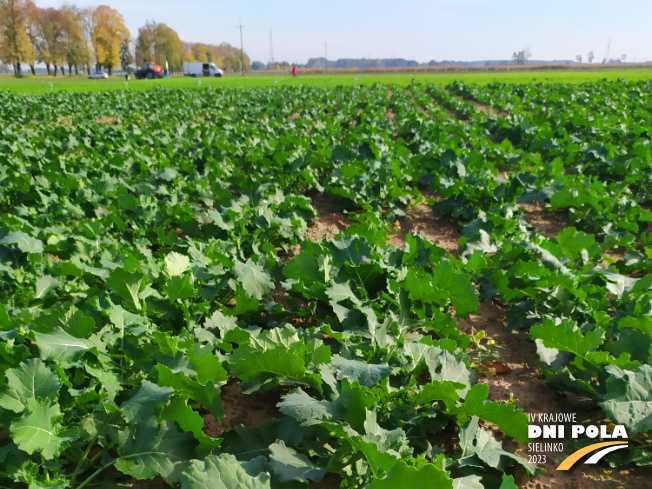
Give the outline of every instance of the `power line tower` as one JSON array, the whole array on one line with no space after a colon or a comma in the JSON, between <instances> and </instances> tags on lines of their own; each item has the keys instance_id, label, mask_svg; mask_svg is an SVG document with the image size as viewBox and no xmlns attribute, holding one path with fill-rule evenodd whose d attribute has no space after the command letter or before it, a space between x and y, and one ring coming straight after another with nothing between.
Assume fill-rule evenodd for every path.
<instances>
[{"instance_id":1,"label":"power line tower","mask_svg":"<svg viewBox=\"0 0 652 489\"><path fill-rule=\"evenodd\" d=\"M604 64L608 62L610 53L611 45L611 37L609 37L605 56L603 59L602 64Z\"/></svg>"},{"instance_id":2,"label":"power line tower","mask_svg":"<svg viewBox=\"0 0 652 489\"><path fill-rule=\"evenodd\" d=\"M272 34L272 30L270 27L270 57L272 69L276 68L275 67L274 56L273 47Z\"/></svg>"},{"instance_id":3,"label":"power line tower","mask_svg":"<svg viewBox=\"0 0 652 489\"><path fill-rule=\"evenodd\" d=\"M240 29L241 47L241 60L242 76L246 75L245 74L244 53L243 46L242 27L246 27L241 24L241 19L239 19L239 24L241 25L236 26L236 27Z\"/></svg>"}]
</instances>

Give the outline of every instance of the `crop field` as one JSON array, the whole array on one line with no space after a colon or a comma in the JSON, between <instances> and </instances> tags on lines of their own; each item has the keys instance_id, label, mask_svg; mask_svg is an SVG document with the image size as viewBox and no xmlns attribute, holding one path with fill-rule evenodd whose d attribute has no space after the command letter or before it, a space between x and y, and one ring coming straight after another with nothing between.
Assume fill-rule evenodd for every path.
<instances>
[{"instance_id":1,"label":"crop field","mask_svg":"<svg viewBox=\"0 0 652 489\"><path fill-rule=\"evenodd\" d=\"M260 86L239 89L220 86L225 79L173 88L162 83L140 91L136 81L113 90L78 93L48 87L33 95L0 90L0 487L7 488L372 488L514 489L648 487L652 472L652 201L652 81L603 78L575 83L477 83L405 78L401 83L378 83L376 78L339 83L261 77ZM543 413L573 413L578 424L626 430L627 447L608 454L600 463L557 472L558 463L580 448L610 437L566 439L562 450L531 450L530 440L530 417Z\"/></svg>"},{"instance_id":2,"label":"crop field","mask_svg":"<svg viewBox=\"0 0 652 489\"><path fill-rule=\"evenodd\" d=\"M294 86L311 86L323 88L334 88L340 86L368 86L378 83L398 85L404 88L410 83L431 84L445 86L457 81L468 83L485 85L493 82L515 83L519 84L536 82L547 83L579 83L593 81L615 81L619 80L636 81L652 80L652 67L642 67L617 70L535 70L531 71L523 70L511 71L507 70L458 72L453 70L449 71L406 71L369 73L365 72L310 74L301 73L297 78L293 78L289 72L278 72L248 73L245 77L236 72L220 78L194 78L174 75L170 78L153 80L136 80L132 78L126 85L123 76L113 75L107 80L88 80L85 75L31 76L19 79L7 76L0 76L0 89L22 94L41 94L65 91L79 93L113 91L135 91L148 90L159 87L188 89L212 87L216 88L252 88Z\"/></svg>"}]
</instances>

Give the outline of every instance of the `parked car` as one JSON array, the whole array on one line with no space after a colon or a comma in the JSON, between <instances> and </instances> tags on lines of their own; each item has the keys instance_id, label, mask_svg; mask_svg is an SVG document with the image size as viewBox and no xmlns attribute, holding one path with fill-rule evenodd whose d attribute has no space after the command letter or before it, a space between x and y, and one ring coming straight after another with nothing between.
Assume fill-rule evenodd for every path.
<instances>
[{"instance_id":1,"label":"parked car","mask_svg":"<svg viewBox=\"0 0 652 489\"><path fill-rule=\"evenodd\" d=\"M109 77L107 73L99 72L96 73L88 75L88 79L108 79Z\"/></svg>"}]
</instances>

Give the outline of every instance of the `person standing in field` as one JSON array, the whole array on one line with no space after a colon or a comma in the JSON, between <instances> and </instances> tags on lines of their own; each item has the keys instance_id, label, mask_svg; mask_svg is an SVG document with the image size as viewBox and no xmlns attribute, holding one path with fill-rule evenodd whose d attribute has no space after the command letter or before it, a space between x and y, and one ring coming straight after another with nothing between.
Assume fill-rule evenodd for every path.
<instances>
[{"instance_id":1,"label":"person standing in field","mask_svg":"<svg viewBox=\"0 0 652 489\"><path fill-rule=\"evenodd\" d=\"M296 77L297 75L297 66L295 65L293 65L292 72L293 77Z\"/></svg>"}]
</instances>

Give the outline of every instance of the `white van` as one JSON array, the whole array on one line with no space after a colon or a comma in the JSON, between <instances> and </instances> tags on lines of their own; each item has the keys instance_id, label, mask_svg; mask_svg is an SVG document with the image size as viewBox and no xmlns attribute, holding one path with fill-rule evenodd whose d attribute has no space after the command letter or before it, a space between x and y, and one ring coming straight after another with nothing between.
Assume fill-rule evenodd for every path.
<instances>
[{"instance_id":1,"label":"white van","mask_svg":"<svg viewBox=\"0 0 652 489\"><path fill-rule=\"evenodd\" d=\"M189 62L184 62L183 65L184 72L184 76L189 76L193 77L202 76L212 76L219 77L223 76L222 70L213 63Z\"/></svg>"}]
</instances>

